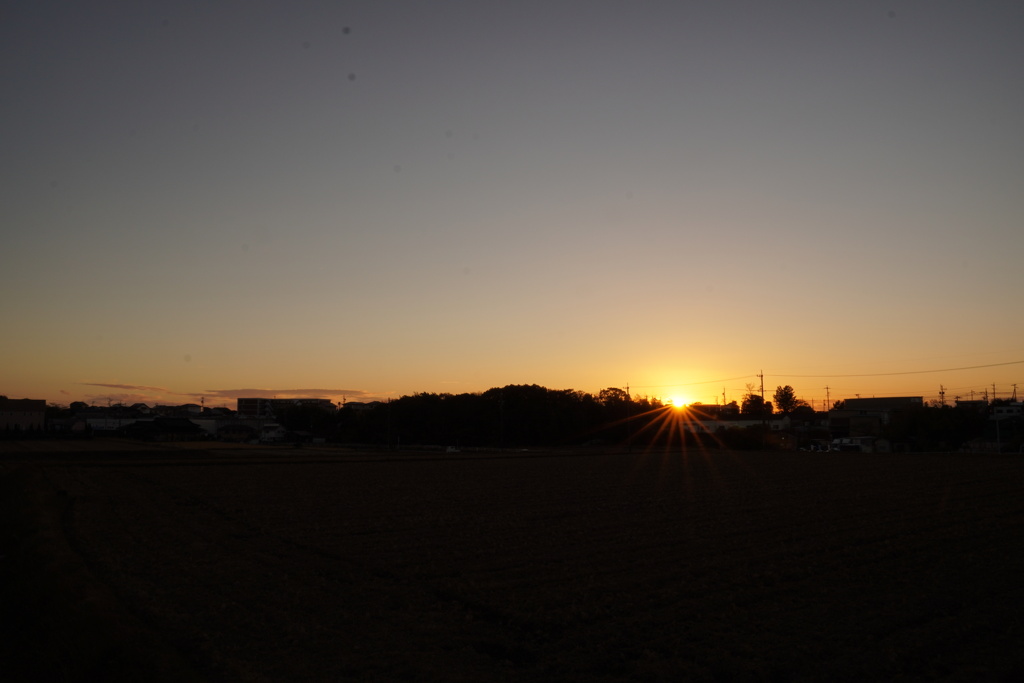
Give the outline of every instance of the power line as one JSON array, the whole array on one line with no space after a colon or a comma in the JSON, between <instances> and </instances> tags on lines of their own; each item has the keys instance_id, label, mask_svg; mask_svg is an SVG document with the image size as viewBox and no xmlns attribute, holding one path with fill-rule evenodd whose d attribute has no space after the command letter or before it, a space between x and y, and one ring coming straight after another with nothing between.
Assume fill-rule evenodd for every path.
<instances>
[{"instance_id":1,"label":"power line","mask_svg":"<svg viewBox=\"0 0 1024 683\"><path fill-rule=\"evenodd\" d=\"M868 373L821 375L811 375L780 373L768 373L774 376L784 378L798 378L802 379L811 378L826 379L901 376L980 369L1024 364L1024 360L1017 361L939 369L882 373ZM730 382L759 377L759 374L747 374L739 376L723 379L665 385L638 385L633 388L658 389L679 388ZM933 395L934 389L919 391L909 392L873 392L873 395L923 395L928 396ZM984 385L979 384L968 387L957 387L956 390L960 391ZM740 389L733 387L731 391L740 391ZM826 400L829 396L829 392L826 388ZM847 391L844 387L839 391Z\"/></svg>"},{"instance_id":2,"label":"power line","mask_svg":"<svg viewBox=\"0 0 1024 683\"><path fill-rule=\"evenodd\" d=\"M834 378L857 377L873 377L923 374L939 372L948 372L1006 366L1020 364L1024 364L1024 360L1010 362L962 367L927 370L881 373L847 374L819 375L805 375L785 373L772 373L776 376L791 378Z\"/></svg>"}]
</instances>

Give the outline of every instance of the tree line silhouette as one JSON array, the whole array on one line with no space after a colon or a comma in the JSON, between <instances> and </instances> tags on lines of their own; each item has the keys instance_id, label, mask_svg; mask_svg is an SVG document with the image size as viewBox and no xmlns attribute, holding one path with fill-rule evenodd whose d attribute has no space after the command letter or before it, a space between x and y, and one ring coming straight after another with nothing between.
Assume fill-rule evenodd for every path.
<instances>
[{"instance_id":1,"label":"tree line silhouette","mask_svg":"<svg viewBox=\"0 0 1024 683\"><path fill-rule=\"evenodd\" d=\"M597 395L575 390L555 390L535 385L507 385L480 393L416 393L363 409L344 408L333 415L313 406L293 406L277 417L278 421L289 430L310 432L334 441L392 446L427 445L450 447L489 447L520 448L626 442L660 414L670 409L659 400L646 397L630 397L624 390L617 388L602 389Z\"/></svg>"},{"instance_id":2,"label":"tree line silhouette","mask_svg":"<svg viewBox=\"0 0 1024 683\"><path fill-rule=\"evenodd\" d=\"M569 389L556 390L532 384L499 386L480 393L416 393L385 402L347 404L339 410L326 410L315 405L299 404L278 411L268 422L277 422L286 430L285 439L296 442L318 439L333 443L382 448L497 448L520 449L581 446L619 448L684 447L744 449L825 447L833 438L853 435L795 396L792 386L778 386L769 402L750 384L741 400L722 405L693 404L681 410L656 398L629 395L625 390L611 386L595 394ZM958 449L972 441L997 443L1014 451L1024 448L1024 421L1019 415L1010 419L990 420L990 409L1013 402L1003 399L960 406L910 404L881 421L871 435L887 441L892 449L920 451ZM258 427L230 415L218 429L218 438L233 440L258 438ZM46 409L47 421L72 418L74 410L52 404ZM21 430L0 431L0 438L19 439L34 435ZM139 436L136 424L119 430L124 436ZM167 428L157 420L142 425L150 429ZM771 421L779 415L790 418L783 423ZM41 429L35 435L41 438L51 434ZM844 401L839 399L832 408L844 408Z\"/></svg>"},{"instance_id":3,"label":"tree line silhouette","mask_svg":"<svg viewBox=\"0 0 1024 683\"><path fill-rule=\"evenodd\" d=\"M806 421L814 417L813 408L797 397L792 386L779 386L774 395L775 406L749 387L741 405L734 401L723 406L694 404L682 411L656 398L631 395L619 387L603 388L596 394L570 389L555 390L534 384L496 387L481 393L417 393L379 404L369 410L340 410L335 416L312 406L294 406L278 416L279 422L289 430L316 434L334 441L396 446L425 445L452 447L485 447L524 448L543 446L600 445L664 445L668 443L707 445L708 440L681 428L682 423L715 418L741 418L766 419L774 414L801 416ZM766 424L731 429L726 421L715 443L736 448L763 448Z\"/></svg>"},{"instance_id":4,"label":"tree line silhouette","mask_svg":"<svg viewBox=\"0 0 1024 683\"><path fill-rule=\"evenodd\" d=\"M668 446L743 449L757 449L776 446L791 448L831 439L825 416L798 398L792 386L779 386L768 402L751 387L740 403L709 406L695 403L682 411L656 398L631 396L621 388L609 387L595 394L569 389L556 390L533 384L498 387L479 393L416 393L360 410L345 408L333 413L311 406L294 406L276 417L290 432L316 436L334 442L393 448L421 446L444 448L471 448L492 447L518 449L544 447L595 446L650 448ZM955 449L973 439L988 437L992 427L984 410L924 405L897 414L879 435L909 450ZM789 440L781 446L767 423L772 416L790 417ZM1004 438L1019 436L1020 426L1013 421L1004 424ZM685 427L699 420L710 426L711 432Z\"/></svg>"},{"instance_id":5,"label":"tree line silhouette","mask_svg":"<svg viewBox=\"0 0 1024 683\"><path fill-rule=\"evenodd\" d=\"M632 396L619 387L604 388L595 394L569 389L556 390L532 384L499 386L480 393L415 393L361 410L343 409L332 415L313 406L293 406L277 417L279 422L290 431L315 434L333 441L397 447L409 446L526 448L548 446L613 446L636 445L642 448L670 443L700 445L709 437L690 434L680 427L682 421L710 419L712 415L728 417L766 417L772 414L772 403L745 399L743 407L734 402L723 407L695 404L682 411L654 397ZM763 442L756 425L744 434L727 434L728 447L761 447Z\"/></svg>"}]
</instances>

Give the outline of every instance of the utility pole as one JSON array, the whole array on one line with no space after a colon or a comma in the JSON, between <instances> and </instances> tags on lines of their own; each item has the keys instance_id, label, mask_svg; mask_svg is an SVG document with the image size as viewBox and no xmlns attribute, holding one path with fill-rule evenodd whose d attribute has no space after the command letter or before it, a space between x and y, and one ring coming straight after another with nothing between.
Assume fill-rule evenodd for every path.
<instances>
[{"instance_id":1,"label":"utility pole","mask_svg":"<svg viewBox=\"0 0 1024 683\"><path fill-rule=\"evenodd\" d=\"M996 385L994 382L992 385L993 392L992 393L992 400L995 401L996 399Z\"/></svg>"},{"instance_id":2,"label":"utility pole","mask_svg":"<svg viewBox=\"0 0 1024 683\"><path fill-rule=\"evenodd\" d=\"M629 385L627 380L626 386L627 400L627 419L626 423L627 433L627 453L631 455L632 449L632 427L631 423L632 403Z\"/></svg>"},{"instance_id":3,"label":"utility pole","mask_svg":"<svg viewBox=\"0 0 1024 683\"><path fill-rule=\"evenodd\" d=\"M1017 403L1017 383L1013 383L1012 386L1013 389L1012 394L1011 401L1015 403L1016 401Z\"/></svg>"},{"instance_id":4,"label":"utility pole","mask_svg":"<svg viewBox=\"0 0 1024 683\"><path fill-rule=\"evenodd\" d=\"M940 395L940 406L944 408L946 404L945 401L945 390L944 386L940 384L939 397Z\"/></svg>"},{"instance_id":5,"label":"utility pole","mask_svg":"<svg viewBox=\"0 0 1024 683\"><path fill-rule=\"evenodd\" d=\"M764 383L763 368L758 375L760 382L760 393L762 401L761 407L762 421L762 432L761 436L762 440L761 445L764 450L766 443L766 436L768 415L765 411L764 402Z\"/></svg>"},{"instance_id":6,"label":"utility pole","mask_svg":"<svg viewBox=\"0 0 1024 683\"><path fill-rule=\"evenodd\" d=\"M829 390L829 386L825 386L826 392L826 401L825 412L827 412L831 410L831 404Z\"/></svg>"}]
</instances>

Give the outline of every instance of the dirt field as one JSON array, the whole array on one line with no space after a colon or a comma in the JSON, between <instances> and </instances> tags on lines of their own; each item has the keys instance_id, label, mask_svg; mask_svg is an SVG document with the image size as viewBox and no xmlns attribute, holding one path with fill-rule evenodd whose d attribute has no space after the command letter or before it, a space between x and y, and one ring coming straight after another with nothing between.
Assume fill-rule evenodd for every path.
<instances>
[{"instance_id":1,"label":"dirt field","mask_svg":"<svg viewBox=\"0 0 1024 683\"><path fill-rule=\"evenodd\" d=\"M388 456L325 450L161 448L95 444L87 452L54 445L0 450L0 484L3 493L4 667L23 680L205 680L209 681L434 680L676 681L681 680L1008 680L1024 673L1024 458L1011 456L728 453L441 455Z\"/></svg>"}]
</instances>

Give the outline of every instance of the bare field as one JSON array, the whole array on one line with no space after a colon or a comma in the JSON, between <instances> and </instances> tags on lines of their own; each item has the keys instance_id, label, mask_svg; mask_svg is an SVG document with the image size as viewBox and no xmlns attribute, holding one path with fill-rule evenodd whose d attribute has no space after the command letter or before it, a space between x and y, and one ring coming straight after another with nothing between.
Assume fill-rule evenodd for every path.
<instances>
[{"instance_id":1,"label":"bare field","mask_svg":"<svg viewBox=\"0 0 1024 683\"><path fill-rule=\"evenodd\" d=\"M10 582L47 592L46 582L26 579L36 561L44 568L32 576L53 576L79 624L119 621L103 633L144 633L149 654L144 662L88 661L111 677L144 665L209 681L349 680L558 680L562 681L755 680L1001 680L1024 672L1024 460L1013 456L661 452L606 455L535 454L460 456L364 454L320 449L164 449L4 453L8 498L59 512L49 543L28 543L45 526L30 516L10 534L4 559ZM68 681L89 678L69 635L42 623L32 628L35 656L57 658ZM54 568L44 555L51 546L68 555ZM28 621L32 603L15 600Z\"/></svg>"}]
</instances>

